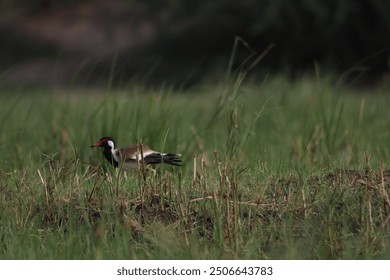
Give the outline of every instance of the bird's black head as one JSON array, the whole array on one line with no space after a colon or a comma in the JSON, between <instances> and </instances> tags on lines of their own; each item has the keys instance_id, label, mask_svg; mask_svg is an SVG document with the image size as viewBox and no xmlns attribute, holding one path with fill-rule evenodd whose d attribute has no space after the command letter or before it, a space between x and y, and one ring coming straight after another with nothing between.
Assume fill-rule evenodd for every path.
<instances>
[{"instance_id":1,"label":"bird's black head","mask_svg":"<svg viewBox=\"0 0 390 280\"><path fill-rule=\"evenodd\" d=\"M115 142L113 138L111 137L102 137L98 142L93 145L89 146L92 148L93 147L101 147L105 149L115 149Z\"/></svg>"}]
</instances>

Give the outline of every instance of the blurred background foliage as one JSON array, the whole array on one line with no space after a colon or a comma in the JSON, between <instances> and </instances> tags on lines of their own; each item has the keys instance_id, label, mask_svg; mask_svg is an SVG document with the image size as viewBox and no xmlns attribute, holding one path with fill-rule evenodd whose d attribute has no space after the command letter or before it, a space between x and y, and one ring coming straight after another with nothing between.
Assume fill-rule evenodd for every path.
<instances>
[{"instance_id":1,"label":"blurred background foliage","mask_svg":"<svg viewBox=\"0 0 390 280\"><path fill-rule=\"evenodd\" d=\"M360 76L363 83L381 82L389 70L390 24L390 0L294 0L240 0L191 1L169 0L114 0L110 1L96 0L83 1L41 0L2 0L0 6L0 34L2 41L0 52L2 80L13 81L67 83L71 81L89 83L114 77L119 82L142 78L148 81L192 84L213 72L226 70L236 36L243 39L237 48L235 68L239 66L249 55L262 52L271 45L275 46L256 67L256 73L280 72L293 77L303 72L313 70L315 64L325 71L340 73L349 73L353 77ZM45 79L40 79L38 73L46 73Z\"/></svg>"}]
</instances>

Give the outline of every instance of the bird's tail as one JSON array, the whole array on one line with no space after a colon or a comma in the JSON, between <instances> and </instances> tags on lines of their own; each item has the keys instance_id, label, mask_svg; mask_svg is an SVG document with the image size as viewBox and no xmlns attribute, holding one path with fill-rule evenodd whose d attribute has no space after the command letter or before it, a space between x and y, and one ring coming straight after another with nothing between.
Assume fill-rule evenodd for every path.
<instances>
[{"instance_id":1,"label":"bird's tail","mask_svg":"<svg viewBox=\"0 0 390 280\"><path fill-rule=\"evenodd\" d=\"M144 158L145 163L150 164L157 164L164 163L177 166L181 166L182 161L181 159L181 155L179 154L167 153L163 154L157 153L153 153L148 155Z\"/></svg>"},{"instance_id":2,"label":"bird's tail","mask_svg":"<svg viewBox=\"0 0 390 280\"><path fill-rule=\"evenodd\" d=\"M181 156L180 154L166 153L167 154L163 154L163 159L164 163L171 164L169 165L181 166L182 160L181 161Z\"/></svg>"}]
</instances>

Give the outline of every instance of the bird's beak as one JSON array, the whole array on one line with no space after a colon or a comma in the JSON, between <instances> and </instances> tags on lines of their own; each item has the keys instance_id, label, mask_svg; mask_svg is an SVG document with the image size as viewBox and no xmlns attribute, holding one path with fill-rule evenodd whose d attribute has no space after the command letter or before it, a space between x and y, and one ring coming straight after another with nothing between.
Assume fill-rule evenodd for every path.
<instances>
[{"instance_id":1,"label":"bird's beak","mask_svg":"<svg viewBox=\"0 0 390 280\"><path fill-rule=\"evenodd\" d=\"M96 147L100 147L100 142L98 142L90 146L90 148Z\"/></svg>"}]
</instances>

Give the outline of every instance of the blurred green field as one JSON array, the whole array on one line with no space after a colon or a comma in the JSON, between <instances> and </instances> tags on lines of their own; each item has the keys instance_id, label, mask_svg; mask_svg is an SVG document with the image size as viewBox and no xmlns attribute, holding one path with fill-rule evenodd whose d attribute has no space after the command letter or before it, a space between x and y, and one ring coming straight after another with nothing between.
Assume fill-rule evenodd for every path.
<instances>
[{"instance_id":1,"label":"blurred green field","mask_svg":"<svg viewBox=\"0 0 390 280\"><path fill-rule=\"evenodd\" d=\"M303 77L293 82L279 76L260 82L211 83L184 91L167 88L150 89L134 86L106 91L88 89L7 91L0 94L0 258L6 259L390 259L390 210L389 189L390 185L389 112L390 96L386 88L354 89L328 78ZM139 171L121 172L107 165L100 150L88 148L102 136L113 136L121 147L141 141L156 150L183 153L183 168L160 166L143 180Z\"/></svg>"}]
</instances>

